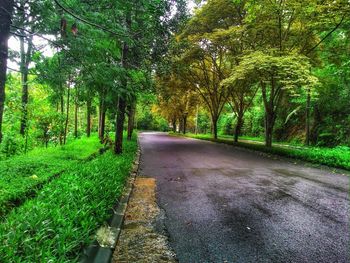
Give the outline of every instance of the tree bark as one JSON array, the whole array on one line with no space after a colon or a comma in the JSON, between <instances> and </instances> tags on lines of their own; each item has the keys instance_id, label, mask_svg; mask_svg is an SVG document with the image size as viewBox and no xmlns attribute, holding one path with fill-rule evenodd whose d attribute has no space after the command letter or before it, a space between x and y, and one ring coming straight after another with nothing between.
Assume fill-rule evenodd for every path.
<instances>
[{"instance_id":1,"label":"tree bark","mask_svg":"<svg viewBox=\"0 0 350 263\"><path fill-rule=\"evenodd\" d=\"M115 141L114 150L115 154L121 154L123 150L123 134L125 118L126 108L127 103L126 98L126 94L119 94L118 103L116 120L116 124ZM125 72L128 68L128 60L129 48L128 44L124 41L123 46L121 60L121 64ZM125 20L127 28L129 31L131 28L131 13L129 10L126 15L126 20ZM125 90L127 90L128 80L128 78L126 74L123 77L122 81L122 85Z\"/></svg>"},{"instance_id":2,"label":"tree bark","mask_svg":"<svg viewBox=\"0 0 350 263\"><path fill-rule=\"evenodd\" d=\"M102 94L100 99L99 114L99 137L101 144L104 140L105 130L105 120L106 112L105 99L104 99Z\"/></svg>"},{"instance_id":3,"label":"tree bark","mask_svg":"<svg viewBox=\"0 0 350 263\"><path fill-rule=\"evenodd\" d=\"M102 113L101 120L101 136L100 134L101 138L101 142L103 142L105 137L105 120L106 114L106 110L105 107Z\"/></svg>"},{"instance_id":4,"label":"tree bark","mask_svg":"<svg viewBox=\"0 0 350 263\"><path fill-rule=\"evenodd\" d=\"M241 134L241 132L243 125L244 121L243 123L243 116L242 114L238 114L237 117L237 121L235 129L234 140L235 143L238 143L238 139Z\"/></svg>"},{"instance_id":5,"label":"tree bark","mask_svg":"<svg viewBox=\"0 0 350 263\"><path fill-rule=\"evenodd\" d=\"M310 87L307 91L306 111L306 123L305 130L306 136L305 141L305 145L308 146L310 145L310 106L311 100Z\"/></svg>"},{"instance_id":6,"label":"tree bark","mask_svg":"<svg viewBox=\"0 0 350 263\"><path fill-rule=\"evenodd\" d=\"M26 132L27 125L28 107L27 109L29 95L28 92L28 73L26 69L25 68L23 73L22 71L22 112L20 129L20 133L23 137L24 136Z\"/></svg>"},{"instance_id":7,"label":"tree bark","mask_svg":"<svg viewBox=\"0 0 350 263\"><path fill-rule=\"evenodd\" d=\"M122 145L123 147L123 134L125 117L126 109L126 101L125 99L120 97L119 99L117 116L116 119L116 125L115 142L115 146L114 150L115 154L121 154L123 150Z\"/></svg>"},{"instance_id":8,"label":"tree bark","mask_svg":"<svg viewBox=\"0 0 350 263\"><path fill-rule=\"evenodd\" d=\"M102 120L103 104L103 99L101 95L100 94L99 110L98 125L98 134L101 144L103 140L102 139L101 132L102 124Z\"/></svg>"},{"instance_id":9,"label":"tree bark","mask_svg":"<svg viewBox=\"0 0 350 263\"><path fill-rule=\"evenodd\" d=\"M25 39L21 38L21 73L22 79L21 77L22 83L22 114L21 121L20 134L24 136L26 132L28 119L28 104L29 98L28 79L29 65L31 61L31 56L33 45L32 40L32 36L31 36L28 41L28 47L27 52L25 52L24 47L24 40Z\"/></svg>"},{"instance_id":10,"label":"tree bark","mask_svg":"<svg viewBox=\"0 0 350 263\"><path fill-rule=\"evenodd\" d=\"M218 138L217 125L217 120L213 121L213 133L214 139L217 139Z\"/></svg>"},{"instance_id":11,"label":"tree bark","mask_svg":"<svg viewBox=\"0 0 350 263\"><path fill-rule=\"evenodd\" d=\"M69 119L70 103L70 85L68 85L67 93L67 97L66 114L65 126L64 133L64 144L66 144L67 135L68 129Z\"/></svg>"},{"instance_id":12,"label":"tree bark","mask_svg":"<svg viewBox=\"0 0 350 263\"><path fill-rule=\"evenodd\" d=\"M130 140L132 139L132 136L134 128L134 124L136 107L136 103L134 101L130 106L128 112L128 128L127 139Z\"/></svg>"},{"instance_id":13,"label":"tree bark","mask_svg":"<svg viewBox=\"0 0 350 263\"><path fill-rule=\"evenodd\" d=\"M277 114L277 110L280 103L282 97L282 93L281 89L278 85L276 80L274 76L272 76L271 79L271 88L270 92L267 92L266 87L266 85L262 82L261 81L262 96L264 104L265 110L265 146L267 147L272 147L273 131Z\"/></svg>"},{"instance_id":14,"label":"tree bark","mask_svg":"<svg viewBox=\"0 0 350 263\"><path fill-rule=\"evenodd\" d=\"M20 37L20 55L21 59L20 68L21 73L22 91L22 110L20 130L20 134L25 137L27 127L28 117L28 100L29 98L28 81L29 65L31 61L33 44L32 42L33 38L33 34L28 37L27 50L25 50L25 37L26 32L23 30L21 30L22 37ZM25 5L22 0L21 7L23 9L22 13L21 22L23 27L26 22L25 9Z\"/></svg>"},{"instance_id":15,"label":"tree bark","mask_svg":"<svg viewBox=\"0 0 350 263\"><path fill-rule=\"evenodd\" d=\"M179 121L179 131L178 131L180 134L183 129L183 122L181 116L178 121Z\"/></svg>"},{"instance_id":16,"label":"tree bark","mask_svg":"<svg viewBox=\"0 0 350 263\"><path fill-rule=\"evenodd\" d=\"M175 117L172 121L173 132L176 133L176 119Z\"/></svg>"},{"instance_id":17,"label":"tree bark","mask_svg":"<svg viewBox=\"0 0 350 263\"><path fill-rule=\"evenodd\" d=\"M186 134L187 122L187 116L184 116L183 119L183 134Z\"/></svg>"},{"instance_id":18,"label":"tree bark","mask_svg":"<svg viewBox=\"0 0 350 263\"><path fill-rule=\"evenodd\" d=\"M199 111L199 107L197 104L196 114L196 118L195 131L196 136L198 133L198 125Z\"/></svg>"},{"instance_id":19,"label":"tree bark","mask_svg":"<svg viewBox=\"0 0 350 263\"><path fill-rule=\"evenodd\" d=\"M272 145L273 133L273 129L275 122L275 114L272 112L266 112L265 115L265 146L267 147L271 147Z\"/></svg>"},{"instance_id":20,"label":"tree bark","mask_svg":"<svg viewBox=\"0 0 350 263\"><path fill-rule=\"evenodd\" d=\"M91 101L90 97L87 101L87 120L86 133L87 137L90 137L91 135Z\"/></svg>"},{"instance_id":21,"label":"tree bark","mask_svg":"<svg viewBox=\"0 0 350 263\"><path fill-rule=\"evenodd\" d=\"M78 138L78 113L79 107L78 103L78 99L76 96L75 101L75 105L74 120L74 137L77 138Z\"/></svg>"},{"instance_id":22,"label":"tree bark","mask_svg":"<svg viewBox=\"0 0 350 263\"><path fill-rule=\"evenodd\" d=\"M212 120L212 134L214 139L217 139L218 137L217 124L218 120L218 116L212 114L211 118Z\"/></svg>"},{"instance_id":23,"label":"tree bark","mask_svg":"<svg viewBox=\"0 0 350 263\"><path fill-rule=\"evenodd\" d=\"M0 3L0 144L2 141L3 136L2 132L2 128L3 116L5 100L5 88L7 69L8 47L8 41L10 33L10 28L12 16L14 1L12 0L2 0Z\"/></svg>"},{"instance_id":24,"label":"tree bark","mask_svg":"<svg viewBox=\"0 0 350 263\"><path fill-rule=\"evenodd\" d=\"M59 138L60 144L61 145L63 144L63 140L64 132L63 123L64 107L64 97L63 92L60 96L60 109L62 118L62 122L60 121L61 122L60 125L60 134ZM62 86L61 89L62 91Z\"/></svg>"}]
</instances>

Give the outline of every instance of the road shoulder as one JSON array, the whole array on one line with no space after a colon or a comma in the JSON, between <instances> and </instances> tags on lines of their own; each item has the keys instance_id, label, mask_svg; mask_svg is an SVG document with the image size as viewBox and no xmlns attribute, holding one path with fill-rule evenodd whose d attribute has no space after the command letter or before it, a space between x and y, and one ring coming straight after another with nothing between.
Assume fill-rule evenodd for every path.
<instances>
[{"instance_id":1,"label":"road shoulder","mask_svg":"<svg viewBox=\"0 0 350 263\"><path fill-rule=\"evenodd\" d=\"M156 180L152 178L146 178L138 177L135 181L133 191L126 211L125 218L121 233L113 257L113 263L136 262L153 262L168 263L177 262L175 258L175 254L170 248L168 244L167 237L159 229L159 221L161 221L162 213L156 202Z\"/></svg>"}]
</instances>

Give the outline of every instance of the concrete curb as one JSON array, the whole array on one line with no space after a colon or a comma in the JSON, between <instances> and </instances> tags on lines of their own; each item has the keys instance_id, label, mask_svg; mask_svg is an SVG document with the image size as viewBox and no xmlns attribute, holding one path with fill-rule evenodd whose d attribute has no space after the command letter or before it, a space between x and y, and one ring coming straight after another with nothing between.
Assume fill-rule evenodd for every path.
<instances>
[{"instance_id":1,"label":"concrete curb","mask_svg":"<svg viewBox=\"0 0 350 263\"><path fill-rule=\"evenodd\" d=\"M96 234L97 238L90 246L85 249L82 257L80 261L82 263L107 263L111 262L112 257L119 238L124 220L126 210L130 197L139 168L141 153L140 145L138 142L138 148L134 162L130 173L130 177L126 184L122 195L118 201L116 206L113 210L113 214L111 218L107 222L106 226L102 227ZM101 231L107 234L107 238L99 238L99 232Z\"/></svg>"}]
</instances>

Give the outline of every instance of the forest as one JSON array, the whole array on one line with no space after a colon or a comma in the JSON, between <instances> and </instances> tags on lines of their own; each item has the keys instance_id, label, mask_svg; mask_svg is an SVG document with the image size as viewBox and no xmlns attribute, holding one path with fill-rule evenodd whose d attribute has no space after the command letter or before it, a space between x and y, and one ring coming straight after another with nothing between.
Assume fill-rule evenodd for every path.
<instances>
[{"instance_id":1,"label":"forest","mask_svg":"<svg viewBox=\"0 0 350 263\"><path fill-rule=\"evenodd\" d=\"M3 0L0 4L0 262L52 262L70 262L78 259L84 246L91 242L91 235L108 216L107 210L112 208L116 190L120 195L137 150L137 131L146 130L166 131L175 136L187 136L233 144L302 159L339 168L350 169L350 3L346 0L209 0L205 1L167 0ZM286 144L292 148L275 147Z\"/></svg>"}]
</instances>

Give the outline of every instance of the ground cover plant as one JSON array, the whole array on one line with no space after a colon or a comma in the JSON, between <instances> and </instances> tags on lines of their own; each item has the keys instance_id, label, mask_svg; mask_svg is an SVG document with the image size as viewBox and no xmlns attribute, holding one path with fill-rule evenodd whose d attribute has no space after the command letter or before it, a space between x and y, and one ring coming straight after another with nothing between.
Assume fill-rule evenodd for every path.
<instances>
[{"instance_id":1,"label":"ground cover plant","mask_svg":"<svg viewBox=\"0 0 350 263\"><path fill-rule=\"evenodd\" d=\"M58 176L64 171L68 169L71 165L82 162L97 152L102 147L96 135L90 138L84 137L78 140L71 142L64 146L58 147L42 148L38 148L25 155L16 156L2 161L0 161L0 219L13 207L17 206L30 196L35 195L36 191L44 184L53 178Z\"/></svg>"},{"instance_id":2,"label":"ground cover plant","mask_svg":"<svg viewBox=\"0 0 350 263\"><path fill-rule=\"evenodd\" d=\"M136 137L131 141L125 141L125 150L123 154L117 156L109 151L84 164L75 163L58 178L44 186L36 198L25 203L20 207L13 210L0 225L0 262L74 262L78 260L82 248L90 243L97 228L110 216L109 212L122 192L125 181L128 176L137 148Z\"/></svg>"},{"instance_id":3,"label":"ground cover plant","mask_svg":"<svg viewBox=\"0 0 350 263\"><path fill-rule=\"evenodd\" d=\"M226 136L220 137L214 140L210 134L193 134L189 133L181 136L185 136L198 139L222 143L229 144L246 148L263 152L268 153L275 154L287 157L294 158L318 164L326 165L332 167L350 170L350 148L345 146L340 146L332 148L318 147L306 147L290 145L290 146L282 143L278 144L278 142L271 147L267 147L261 143L249 142L243 139L243 140L236 143L233 142L232 138L230 139ZM171 133L173 135L177 134Z\"/></svg>"}]
</instances>

